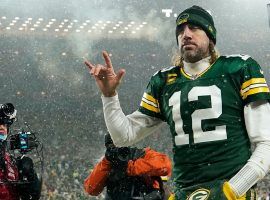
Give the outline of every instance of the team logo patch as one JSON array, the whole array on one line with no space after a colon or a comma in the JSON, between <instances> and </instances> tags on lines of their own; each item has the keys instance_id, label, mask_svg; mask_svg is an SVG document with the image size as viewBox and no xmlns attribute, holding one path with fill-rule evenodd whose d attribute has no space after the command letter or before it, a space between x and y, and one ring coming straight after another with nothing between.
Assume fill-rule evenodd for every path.
<instances>
[{"instance_id":1,"label":"team logo patch","mask_svg":"<svg viewBox=\"0 0 270 200\"><path fill-rule=\"evenodd\" d=\"M213 33L213 29L212 26L209 26L208 28L211 33Z\"/></svg>"},{"instance_id":2,"label":"team logo patch","mask_svg":"<svg viewBox=\"0 0 270 200\"><path fill-rule=\"evenodd\" d=\"M202 188L203 189L199 189L193 192L187 199L188 200L207 200L210 194L210 191L206 189Z\"/></svg>"},{"instance_id":3,"label":"team logo patch","mask_svg":"<svg viewBox=\"0 0 270 200\"><path fill-rule=\"evenodd\" d=\"M180 16L179 17L177 20L177 25L180 25L186 22L187 22L188 18L189 18L189 14L187 13L185 13Z\"/></svg>"}]
</instances>

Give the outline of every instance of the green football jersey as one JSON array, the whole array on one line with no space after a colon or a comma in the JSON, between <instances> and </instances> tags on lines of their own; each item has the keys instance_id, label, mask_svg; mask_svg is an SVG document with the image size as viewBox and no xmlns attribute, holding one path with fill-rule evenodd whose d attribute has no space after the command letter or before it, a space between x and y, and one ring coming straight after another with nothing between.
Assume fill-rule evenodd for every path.
<instances>
[{"instance_id":1,"label":"green football jersey","mask_svg":"<svg viewBox=\"0 0 270 200\"><path fill-rule=\"evenodd\" d=\"M153 75L147 87L142 99L139 110L144 114L162 119L168 123L172 136L174 147L173 152L174 158L174 180L178 189L182 190L191 186L201 184L215 180L225 180L230 178L239 171L251 156L250 143L245 125L244 114L244 106L249 103L259 100L265 100L269 101L270 97L269 89L260 66L250 56L237 55L232 56L222 56L213 64L197 77L193 77L185 73L183 69L175 66L166 68L159 71Z\"/></svg>"}]
</instances>

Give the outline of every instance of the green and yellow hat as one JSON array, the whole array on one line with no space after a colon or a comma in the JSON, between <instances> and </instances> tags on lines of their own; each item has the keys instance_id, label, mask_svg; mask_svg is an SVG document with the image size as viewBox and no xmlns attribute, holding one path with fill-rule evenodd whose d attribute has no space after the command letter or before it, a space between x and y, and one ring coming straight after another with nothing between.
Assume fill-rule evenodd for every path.
<instances>
[{"instance_id":1,"label":"green and yellow hat","mask_svg":"<svg viewBox=\"0 0 270 200\"><path fill-rule=\"evenodd\" d=\"M179 14L176 20L176 40L179 33L179 27L184 24L186 23L190 23L198 26L202 28L206 33L209 38L216 44L216 28L215 28L213 19L210 13L204 9L198 6L195 5L189 8L188 8ZM178 39L177 42L178 44Z\"/></svg>"}]
</instances>

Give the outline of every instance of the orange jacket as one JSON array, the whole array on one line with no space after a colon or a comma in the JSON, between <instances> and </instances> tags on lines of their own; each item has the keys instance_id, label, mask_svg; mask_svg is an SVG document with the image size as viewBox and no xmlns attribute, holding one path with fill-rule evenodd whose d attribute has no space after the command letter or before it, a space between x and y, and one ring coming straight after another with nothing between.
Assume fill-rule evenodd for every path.
<instances>
[{"instance_id":1,"label":"orange jacket","mask_svg":"<svg viewBox=\"0 0 270 200\"><path fill-rule=\"evenodd\" d=\"M159 188L158 182L151 182L151 176L164 176L171 175L172 165L171 167L171 162L168 156L162 153L157 152L149 148L145 148L145 155L142 157L135 160L129 160L126 172L128 176L143 176L147 182L152 184L154 188ZM93 170L85 180L84 183L84 188L87 193L93 196L96 196L100 194L106 186L108 177L111 169L111 165L109 161L104 157L94 168Z\"/></svg>"}]
</instances>

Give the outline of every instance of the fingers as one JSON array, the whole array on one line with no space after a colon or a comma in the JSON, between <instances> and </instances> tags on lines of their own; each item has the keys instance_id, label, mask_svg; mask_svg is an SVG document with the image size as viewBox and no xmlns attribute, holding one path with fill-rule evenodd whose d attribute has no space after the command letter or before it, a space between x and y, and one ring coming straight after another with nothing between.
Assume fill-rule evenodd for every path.
<instances>
[{"instance_id":1,"label":"fingers","mask_svg":"<svg viewBox=\"0 0 270 200\"><path fill-rule=\"evenodd\" d=\"M95 76L98 76L99 75L101 71L105 71L107 69L105 67L99 64L96 65L96 66L91 69L90 73Z\"/></svg>"},{"instance_id":2,"label":"fingers","mask_svg":"<svg viewBox=\"0 0 270 200\"><path fill-rule=\"evenodd\" d=\"M90 61L86 60L85 59L84 63L89 69L90 70L95 67Z\"/></svg>"},{"instance_id":3,"label":"fingers","mask_svg":"<svg viewBox=\"0 0 270 200\"><path fill-rule=\"evenodd\" d=\"M106 64L108 68L113 68L110 57L106 51L103 51L102 53Z\"/></svg>"},{"instance_id":4,"label":"fingers","mask_svg":"<svg viewBox=\"0 0 270 200\"><path fill-rule=\"evenodd\" d=\"M120 83L122 79L125 74L125 70L124 69L120 69L117 74L117 78Z\"/></svg>"},{"instance_id":5,"label":"fingers","mask_svg":"<svg viewBox=\"0 0 270 200\"><path fill-rule=\"evenodd\" d=\"M100 72L100 71L105 69L105 67L99 64L96 65L96 66L91 63L91 62L87 60L84 62L85 64L89 69L90 74L96 76L98 76Z\"/></svg>"},{"instance_id":6,"label":"fingers","mask_svg":"<svg viewBox=\"0 0 270 200\"><path fill-rule=\"evenodd\" d=\"M102 53L106 64L105 66L100 64L95 64L97 65L92 64L90 61L86 60L84 62L85 64L89 69L90 74L94 76L99 76L101 73L103 78L105 74L109 72L113 74L114 74L114 72L110 57L106 51L103 51ZM121 70L119 74L118 72L118 77L116 77L120 80L124 74L126 72L122 71L121 73Z\"/></svg>"}]
</instances>

